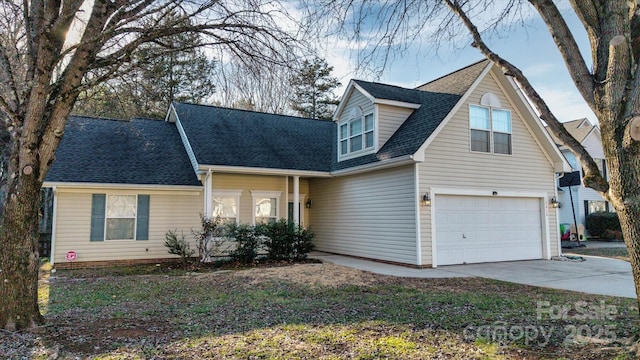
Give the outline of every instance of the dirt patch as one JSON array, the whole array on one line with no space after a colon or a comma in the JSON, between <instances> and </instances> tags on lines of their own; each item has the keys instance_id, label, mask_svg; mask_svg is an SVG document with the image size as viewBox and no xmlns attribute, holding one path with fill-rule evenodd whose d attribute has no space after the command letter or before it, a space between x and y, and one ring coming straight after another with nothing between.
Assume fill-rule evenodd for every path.
<instances>
[{"instance_id":1,"label":"dirt patch","mask_svg":"<svg viewBox=\"0 0 640 360\"><path fill-rule=\"evenodd\" d=\"M318 263L314 264L300 264L284 267L278 267L254 269L244 271L234 272L234 276L247 278L250 284L255 285L268 280L285 280L299 285L312 286L322 286L339 287L351 285L354 286L369 286L379 281L379 277L374 274L329 263Z\"/></svg>"}]
</instances>

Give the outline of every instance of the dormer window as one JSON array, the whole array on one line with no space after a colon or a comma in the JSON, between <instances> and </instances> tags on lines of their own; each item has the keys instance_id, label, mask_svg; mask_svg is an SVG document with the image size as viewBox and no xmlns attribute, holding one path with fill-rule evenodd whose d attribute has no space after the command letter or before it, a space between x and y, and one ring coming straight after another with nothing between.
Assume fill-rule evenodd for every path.
<instances>
[{"instance_id":1,"label":"dormer window","mask_svg":"<svg viewBox=\"0 0 640 360\"><path fill-rule=\"evenodd\" d=\"M344 122L340 123L339 130L340 156L361 152L375 148L374 147L374 118L372 113L365 116L364 117L362 111L358 106L352 110L348 120Z\"/></svg>"}]
</instances>

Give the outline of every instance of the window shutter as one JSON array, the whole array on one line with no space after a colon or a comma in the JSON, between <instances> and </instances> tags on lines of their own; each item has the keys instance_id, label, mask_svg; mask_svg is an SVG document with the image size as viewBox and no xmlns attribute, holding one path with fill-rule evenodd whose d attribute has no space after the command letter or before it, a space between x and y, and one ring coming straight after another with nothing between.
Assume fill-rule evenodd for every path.
<instances>
[{"instance_id":1,"label":"window shutter","mask_svg":"<svg viewBox=\"0 0 640 360\"><path fill-rule=\"evenodd\" d=\"M149 224L149 207L150 195L138 195L137 210L136 238L136 240L148 240Z\"/></svg>"},{"instance_id":2,"label":"window shutter","mask_svg":"<svg viewBox=\"0 0 640 360\"><path fill-rule=\"evenodd\" d=\"M90 232L90 241L104 241L105 212L106 208L106 194L93 194L92 197L91 223Z\"/></svg>"}]
</instances>

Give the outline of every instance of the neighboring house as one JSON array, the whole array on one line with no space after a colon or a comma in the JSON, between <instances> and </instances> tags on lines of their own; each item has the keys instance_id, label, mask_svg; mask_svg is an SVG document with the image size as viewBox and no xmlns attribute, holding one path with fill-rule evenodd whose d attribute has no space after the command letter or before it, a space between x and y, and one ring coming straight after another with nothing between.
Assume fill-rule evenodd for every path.
<instances>
[{"instance_id":1,"label":"neighboring house","mask_svg":"<svg viewBox=\"0 0 640 360\"><path fill-rule=\"evenodd\" d=\"M570 167L512 80L488 61L481 61L414 89L356 80L350 81L332 122L174 102L164 122L149 120L119 121L71 117L56 159L44 185L55 188L54 249L52 259L56 266L66 266L65 252L76 250L79 262L155 261L169 257L163 245L165 231L175 228L187 234L199 226L199 214L249 224L286 218L314 229L317 250L421 267L480 262L549 258L560 254L557 212L549 203L556 195L556 174L570 171Z\"/></svg>"},{"instance_id":2,"label":"neighboring house","mask_svg":"<svg viewBox=\"0 0 640 360\"><path fill-rule=\"evenodd\" d=\"M594 212L601 212L614 211L613 207L607 202L595 190L583 186L580 180L583 175L581 164L577 160L574 154L554 136L552 136L558 145L562 153L565 157L574 171L573 173L568 173L559 179L559 188L558 199L562 205L559 211L560 224L582 224L586 226L586 216ZM582 144L587 151L593 158L604 177L608 179L607 168L602 144L600 131L597 125L591 124L589 120L585 118L562 123L571 135ZM570 185L579 181L579 184L570 186Z\"/></svg>"}]
</instances>

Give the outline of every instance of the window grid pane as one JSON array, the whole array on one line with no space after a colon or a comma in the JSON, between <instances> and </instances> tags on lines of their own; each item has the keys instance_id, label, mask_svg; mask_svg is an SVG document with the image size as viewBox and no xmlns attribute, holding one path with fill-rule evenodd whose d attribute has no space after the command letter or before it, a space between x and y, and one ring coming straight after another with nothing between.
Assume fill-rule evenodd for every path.
<instances>
[{"instance_id":1,"label":"window grid pane","mask_svg":"<svg viewBox=\"0 0 640 360\"><path fill-rule=\"evenodd\" d=\"M341 154L347 154L348 150L348 144L347 140L344 140L340 142L341 148Z\"/></svg>"},{"instance_id":2,"label":"window grid pane","mask_svg":"<svg viewBox=\"0 0 640 360\"><path fill-rule=\"evenodd\" d=\"M351 152L358 151L362 149L362 135L357 135L359 136L352 137L351 140L351 146L350 150Z\"/></svg>"},{"instance_id":3,"label":"window grid pane","mask_svg":"<svg viewBox=\"0 0 640 360\"><path fill-rule=\"evenodd\" d=\"M133 240L134 238L135 219L117 218L107 219L107 223L106 240Z\"/></svg>"},{"instance_id":4,"label":"window grid pane","mask_svg":"<svg viewBox=\"0 0 640 360\"><path fill-rule=\"evenodd\" d=\"M237 198L234 196L214 196L213 199L213 217L215 218L219 217L224 223L229 222L234 222L237 217Z\"/></svg>"},{"instance_id":5,"label":"window grid pane","mask_svg":"<svg viewBox=\"0 0 640 360\"><path fill-rule=\"evenodd\" d=\"M475 130L471 129L471 150L479 152L490 152L490 135L489 131Z\"/></svg>"},{"instance_id":6,"label":"window grid pane","mask_svg":"<svg viewBox=\"0 0 640 360\"><path fill-rule=\"evenodd\" d=\"M362 134L362 119L356 119L358 120L354 120L349 124L350 126L350 136L352 136L352 137L357 135Z\"/></svg>"},{"instance_id":7,"label":"window grid pane","mask_svg":"<svg viewBox=\"0 0 640 360\"><path fill-rule=\"evenodd\" d=\"M469 110L470 112L470 127L474 129L486 130L490 130L489 109L487 108L475 106L470 106Z\"/></svg>"},{"instance_id":8,"label":"window grid pane","mask_svg":"<svg viewBox=\"0 0 640 360\"><path fill-rule=\"evenodd\" d=\"M108 195L107 204L107 211L106 216L109 218L136 218L136 208L137 200L135 195Z\"/></svg>"},{"instance_id":9,"label":"window grid pane","mask_svg":"<svg viewBox=\"0 0 640 360\"><path fill-rule=\"evenodd\" d=\"M344 124L340 126L340 139L343 140L347 138L348 136L348 128L347 124Z\"/></svg>"},{"instance_id":10,"label":"window grid pane","mask_svg":"<svg viewBox=\"0 0 640 360\"><path fill-rule=\"evenodd\" d=\"M372 131L365 133L365 148L370 148L374 146L374 140L373 131Z\"/></svg>"},{"instance_id":11,"label":"window grid pane","mask_svg":"<svg viewBox=\"0 0 640 360\"><path fill-rule=\"evenodd\" d=\"M492 112L492 119L493 131L504 133L511 133L512 130L511 125L511 117L509 111L493 109Z\"/></svg>"},{"instance_id":12,"label":"window grid pane","mask_svg":"<svg viewBox=\"0 0 640 360\"><path fill-rule=\"evenodd\" d=\"M135 240L135 226L137 210L137 197L134 195L107 195L106 214L106 229L105 240Z\"/></svg>"},{"instance_id":13,"label":"window grid pane","mask_svg":"<svg viewBox=\"0 0 640 360\"><path fill-rule=\"evenodd\" d=\"M494 133L494 153L503 154L511 154L511 134L499 133Z\"/></svg>"},{"instance_id":14,"label":"window grid pane","mask_svg":"<svg viewBox=\"0 0 640 360\"><path fill-rule=\"evenodd\" d=\"M373 114L368 114L370 115L365 116L365 131L373 131Z\"/></svg>"},{"instance_id":15,"label":"window grid pane","mask_svg":"<svg viewBox=\"0 0 640 360\"><path fill-rule=\"evenodd\" d=\"M255 209L255 215L256 223L265 223L275 221L277 217L277 198L256 198L255 201L256 202Z\"/></svg>"}]
</instances>

